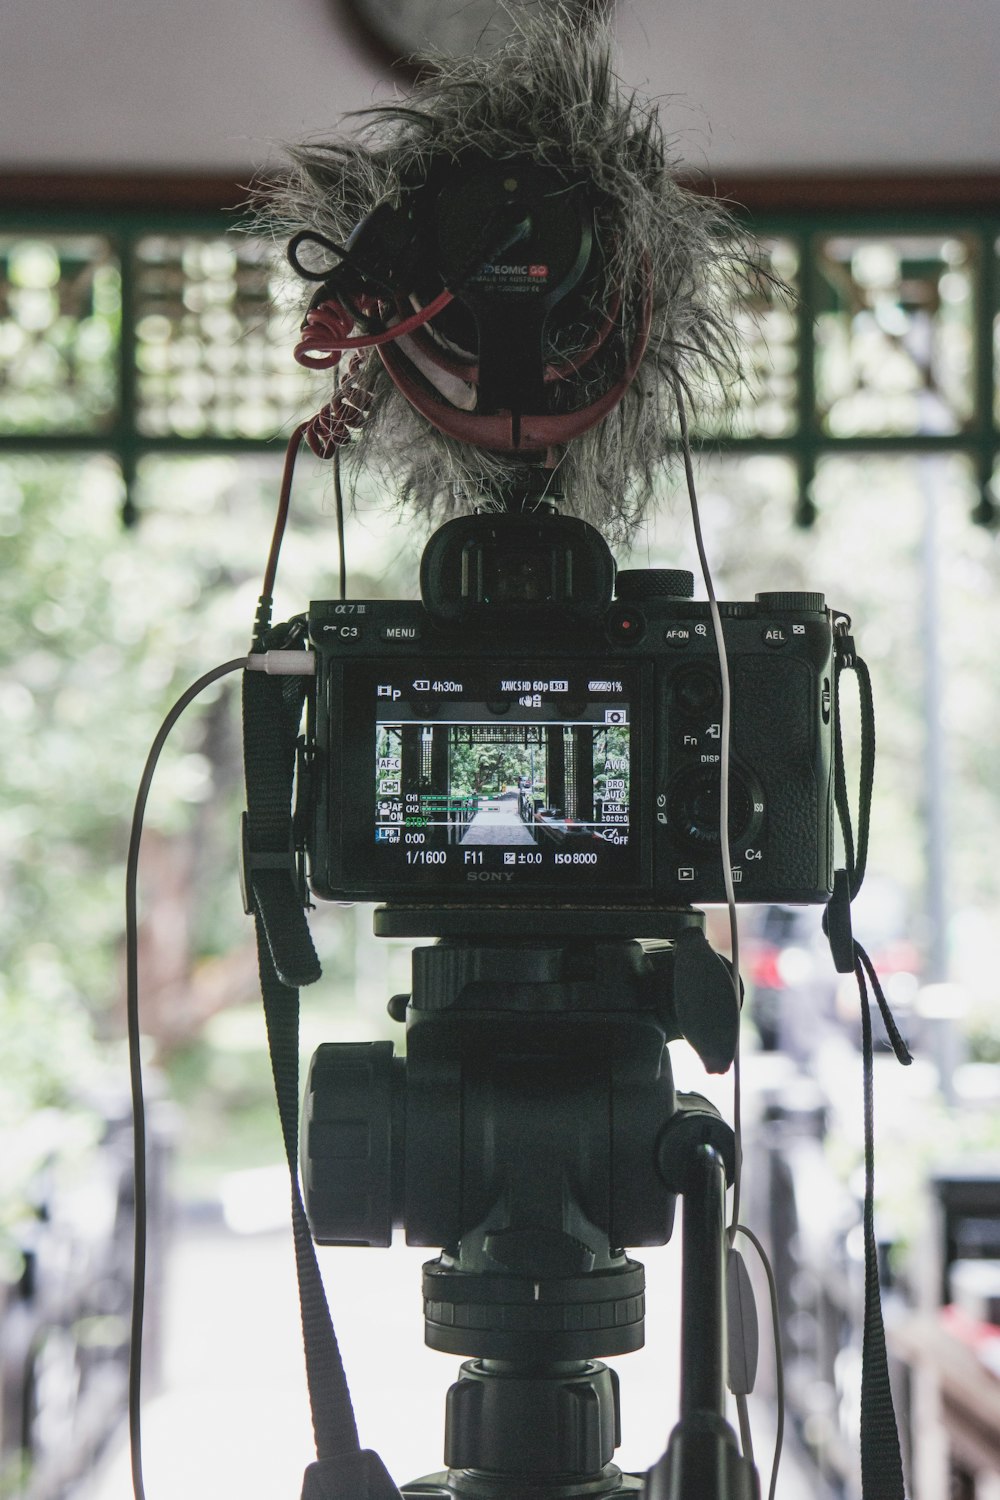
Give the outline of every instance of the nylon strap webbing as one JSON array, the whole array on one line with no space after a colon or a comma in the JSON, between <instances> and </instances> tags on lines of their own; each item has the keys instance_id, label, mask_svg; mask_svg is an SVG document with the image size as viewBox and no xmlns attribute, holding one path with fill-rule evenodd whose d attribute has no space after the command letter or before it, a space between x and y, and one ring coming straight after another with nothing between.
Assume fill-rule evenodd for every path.
<instances>
[{"instance_id":1,"label":"nylon strap webbing","mask_svg":"<svg viewBox=\"0 0 1000 1500\"><path fill-rule=\"evenodd\" d=\"M845 845L846 882L841 871L824 922L839 971L855 973L861 1002L863 1070L865 1185L863 1224L865 1267L865 1301L862 1358L860 1428L862 1500L904 1500L905 1491L897 1424L892 1398L881 1301L877 1247L874 1224L874 1108L873 1049L869 981L897 1059L905 1065L913 1061L900 1035L869 956L850 932L850 904L861 886L865 871L874 776L875 736L874 711L870 677L866 664L856 656L853 640L844 632L836 638L835 800ZM861 745L858 834L855 848L844 765L840 712L840 678L845 668L856 671L861 705Z\"/></svg>"},{"instance_id":2,"label":"nylon strap webbing","mask_svg":"<svg viewBox=\"0 0 1000 1500\"><path fill-rule=\"evenodd\" d=\"M399 1494L378 1455L360 1446L349 1390L302 1198L298 1167L299 1056L299 986L319 979L321 971L304 912L293 849L291 801L296 752L306 679L245 672L243 699L244 754L247 801L245 883L255 919L261 989L277 1105L291 1186L291 1216L307 1379L317 1457L305 1470L302 1500L386 1500ZM289 646L289 627L279 627L260 638L258 650Z\"/></svg>"}]
</instances>

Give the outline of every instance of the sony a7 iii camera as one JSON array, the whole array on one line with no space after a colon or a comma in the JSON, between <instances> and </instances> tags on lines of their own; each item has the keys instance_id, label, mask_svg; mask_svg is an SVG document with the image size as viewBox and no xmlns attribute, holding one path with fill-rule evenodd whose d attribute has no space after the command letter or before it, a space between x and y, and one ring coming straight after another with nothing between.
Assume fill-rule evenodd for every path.
<instances>
[{"instance_id":1,"label":"sony a7 iii camera","mask_svg":"<svg viewBox=\"0 0 1000 1500\"><path fill-rule=\"evenodd\" d=\"M430 905L638 909L725 900L720 852L721 679L709 606L693 599L693 575L676 569L619 571L597 530L544 505L530 512L484 513L449 521L430 538L421 563L421 601L324 601L311 604L307 628L317 664L298 776L297 819L314 894L335 901L401 901ZM732 691L729 839L736 897L745 902L824 903L831 893L833 860L833 617L820 593L759 593L753 602L720 603Z\"/></svg>"}]
</instances>

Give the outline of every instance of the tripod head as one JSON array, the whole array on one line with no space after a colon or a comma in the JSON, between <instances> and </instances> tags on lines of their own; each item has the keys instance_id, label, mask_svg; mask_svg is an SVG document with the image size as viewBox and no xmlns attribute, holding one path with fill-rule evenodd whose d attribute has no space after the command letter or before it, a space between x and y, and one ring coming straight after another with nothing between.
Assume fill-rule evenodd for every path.
<instances>
[{"instance_id":1,"label":"tripod head","mask_svg":"<svg viewBox=\"0 0 1000 1500\"><path fill-rule=\"evenodd\" d=\"M584 914L563 913L563 935L473 935L484 914L451 912L451 927L473 929L413 952L413 991L390 1001L390 1014L408 1026L405 1064L387 1043L323 1045L313 1060L306 1096L303 1167L307 1212L317 1242L389 1245L393 1224L405 1226L408 1243L443 1248L423 1269L425 1340L431 1348L472 1357L448 1395L445 1446L446 1472L415 1487L499 1500L527 1481L541 1495L614 1494L631 1487L611 1460L620 1432L616 1379L599 1358L638 1350L644 1340L644 1271L623 1247L664 1244L672 1234L677 1193L692 1190L690 1168L701 1146L732 1175L732 1133L701 1096L676 1094L666 1043L685 1035L679 1015L698 1016L697 1042L709 1064L722 1072L733 1058L736 1011L731 975L705 942L700 912L680 910L660 915L671 939L649 946L617 937L583 936ZM718 1391L712 1411L722 1418L722 1319L717 1313L714 1352L686 1356L698 1389ZM422 915L392 907L379 909L379 931L411 934ZM715 1250L698 1249L692 1275L722 1261L721 1207ZM536 913L529 927L551 927L555 915ZM706 1300L721 1309L718 1290Z\"/></svg>"}]
</instances>

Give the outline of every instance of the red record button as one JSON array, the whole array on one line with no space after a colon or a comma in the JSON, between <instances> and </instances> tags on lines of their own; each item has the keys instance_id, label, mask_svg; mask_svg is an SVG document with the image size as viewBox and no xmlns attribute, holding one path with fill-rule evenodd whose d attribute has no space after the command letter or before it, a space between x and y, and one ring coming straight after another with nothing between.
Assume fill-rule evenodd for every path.
<instances>
[{"instance_id":1,"label":"red record button","mask_svg":"<svg viewBox=\"0 0 1000 1500\"><path fill-rule=\"evenodd\" d=\"M645 632L646 624L644 616L635 608L618 606L610 611L607 622L607 633L612 640L620 644L631 644L639 641Z\"/></svg>"}]
</instances>

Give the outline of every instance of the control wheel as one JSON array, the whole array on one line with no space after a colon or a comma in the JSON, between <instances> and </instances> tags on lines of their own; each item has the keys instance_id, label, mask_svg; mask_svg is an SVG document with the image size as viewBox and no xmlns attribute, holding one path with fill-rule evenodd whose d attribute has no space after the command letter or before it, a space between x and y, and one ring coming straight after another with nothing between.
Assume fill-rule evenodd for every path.
<instances>
[{"instance_id":1,"label":"control wheel","mask_svg":"<svg viewBox=\"0 0 1000 1500\"><path fill-rule=\"evenodd\" d=\"M711 767L699 767L680 773L668 792L668 821L675 834L694 849L718 849L720 845L720 776L718 765ZM763 813L763 795L738 768L730 771L728 832L731 844L750 841L759 828Z\"/></svg>"}]
</instances>

